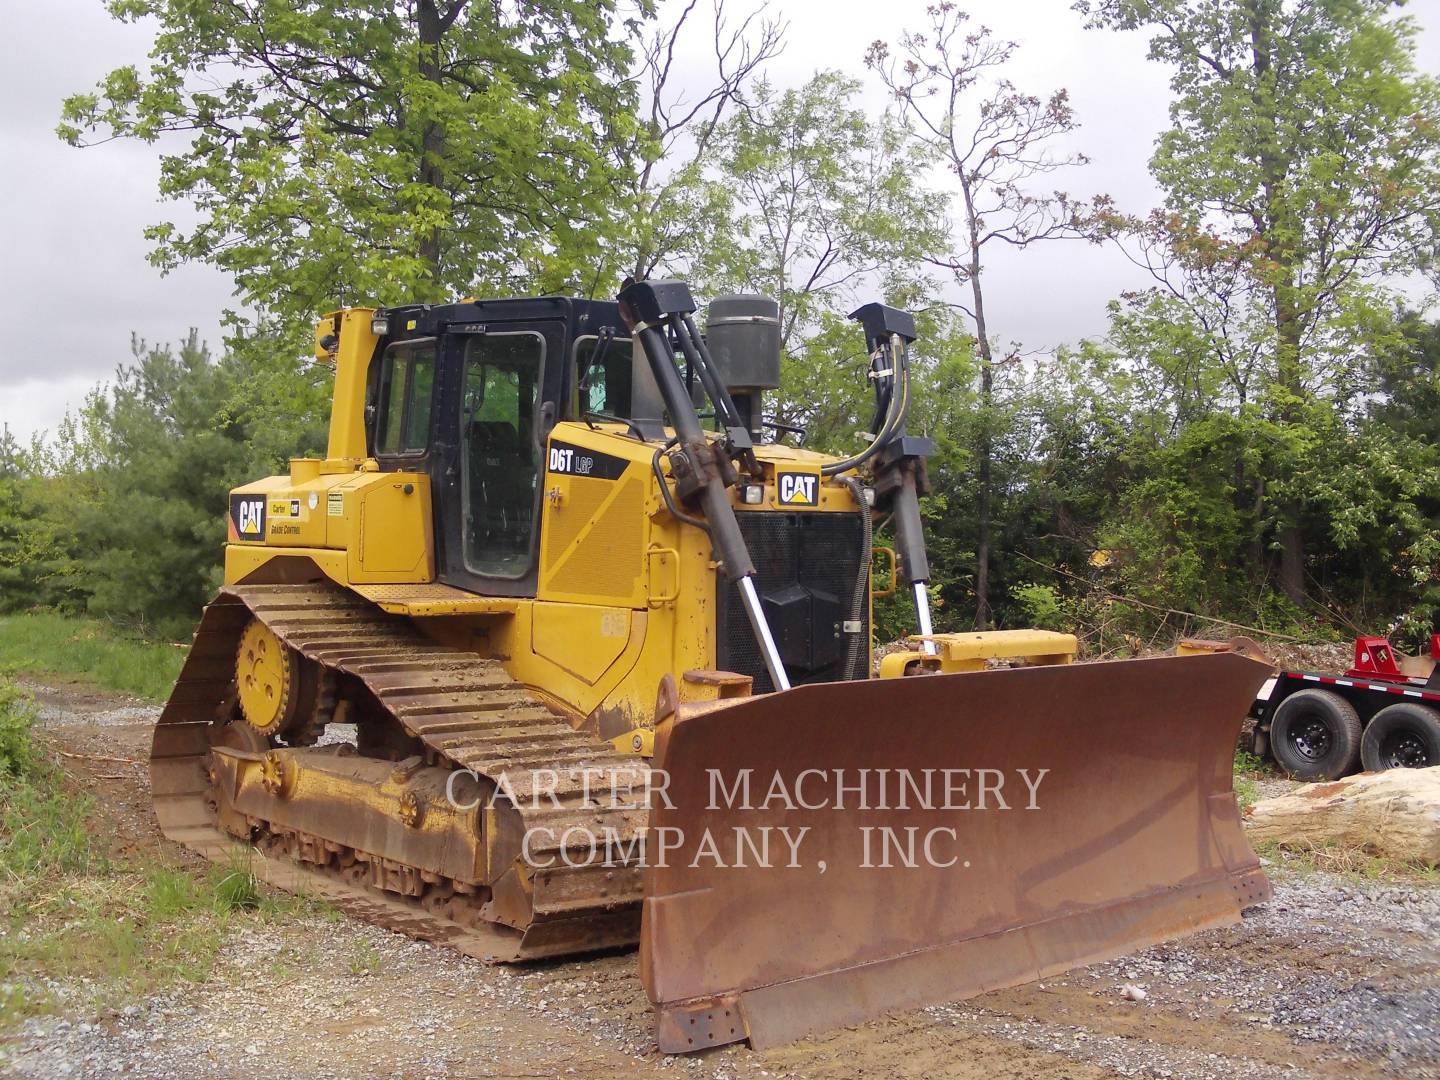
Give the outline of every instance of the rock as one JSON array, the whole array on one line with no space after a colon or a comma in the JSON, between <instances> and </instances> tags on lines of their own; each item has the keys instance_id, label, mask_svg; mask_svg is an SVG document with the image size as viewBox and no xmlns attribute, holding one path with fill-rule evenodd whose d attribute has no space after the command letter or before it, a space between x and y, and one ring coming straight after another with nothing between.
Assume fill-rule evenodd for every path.
<instances>
[{"instance_id":1,"label":"rock","mask_svg":"<svg viewBox=\"0 0 1440 1080\"><path fill-rule=\"evenodd\" d=\"M1425 769L1394 769L1379 773L1362 774L1335 781L1305 785L1288 794L1258 802L1250 810L1247 820L1249 838L1255 841L1269 840L1288 845L1316 846L1333 844L1403 860L1440 866L1440 765Z\"/></svg>"}]
</instances>

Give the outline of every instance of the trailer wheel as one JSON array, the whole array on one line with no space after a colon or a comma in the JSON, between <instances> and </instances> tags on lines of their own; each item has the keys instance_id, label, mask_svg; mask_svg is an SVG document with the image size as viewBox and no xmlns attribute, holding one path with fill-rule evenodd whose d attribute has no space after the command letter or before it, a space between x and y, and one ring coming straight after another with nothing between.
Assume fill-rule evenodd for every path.
<instances>
[{"instance_id":1,"label":"trailer wheel","mask_svg":"<svg viewBox=\"0 0 1440 1080\"><path fill-rule=\"evenodd\" d=\"M1353 772L1360 758L1361 725L1357 712L1351 703L1336 693L1319 689L1304 689L1285 698L1276 709L1270 732L1271 751L1278 764L1292 777L1305 780L1332 780Z\"/></svg>"},{"instance_id":2,"label":"trailer wheel","mask_svg":"<svg viewBox=\"0 0 1440 1080\"><path fill-rule=\"evenodd\" d=\"M1366 771L1376 772L1396 768L1424 768L1440 764L1440 714L1433 707L1402 701L1377 712L1366 727L1361 742L1361 759Z\"/></svg>"}]
</instances>

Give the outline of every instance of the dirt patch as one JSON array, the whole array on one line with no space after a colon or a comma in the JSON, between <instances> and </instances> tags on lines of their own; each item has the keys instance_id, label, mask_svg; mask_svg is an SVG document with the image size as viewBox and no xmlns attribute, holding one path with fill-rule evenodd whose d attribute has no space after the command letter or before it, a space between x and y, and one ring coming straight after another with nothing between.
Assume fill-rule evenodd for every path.
<instances>
[{"instance_id":1,"label":"dirt patch","mask_svg":"<svg viewBox=\"0 0 1440 1080\"><path fill-rule=\"evenodd\" d=\"M1440 889L1382 882L1358 884L1330 875L1279 874L1275 900L1253 911L1242 923L1046 981L842 1029L762 1053L737 1045L683 1058L664 1058L654 1050L649 1010L630 954L520 967L491 966L342 917L310 916L266 930L230 932L210 979L93 1016L74 1012L30 1019L0 1049L9 1072L32 1077L399 1077L575 1076L818 1077L1092 1078L1122 1076L1231 1077L1440 1077ZM169 848L152 822L145 762L155 707L48 683L40 688L46 739L67 754L65 765L96 791L101 812L125 846ZM1144 990L1142 1001L1121 996L1124 985Z\"/></svg>"}]
</instances>

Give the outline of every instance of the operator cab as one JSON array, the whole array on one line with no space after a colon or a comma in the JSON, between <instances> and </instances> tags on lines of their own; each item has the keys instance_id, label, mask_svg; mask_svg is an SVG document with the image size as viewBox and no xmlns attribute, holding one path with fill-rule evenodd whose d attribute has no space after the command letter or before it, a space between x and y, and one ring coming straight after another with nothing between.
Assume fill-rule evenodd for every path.
<instances>
[{"instance_id":1,"label":"operator cab","mask_svg":"<svg viewBox=\"0 0 1440 1080\"><path fill-rule=\"evenodd\" d=\"M384 469L428 472L432 484L438 580L486 596L532 596L536 589L541 483L546 438L557 420L627 420L630 410L631 346L617 303L560 298L531 298L392 308L376 312L376 330L384 330L369 371L366 414L368 450Z\"/></svg>"}]
</instances>

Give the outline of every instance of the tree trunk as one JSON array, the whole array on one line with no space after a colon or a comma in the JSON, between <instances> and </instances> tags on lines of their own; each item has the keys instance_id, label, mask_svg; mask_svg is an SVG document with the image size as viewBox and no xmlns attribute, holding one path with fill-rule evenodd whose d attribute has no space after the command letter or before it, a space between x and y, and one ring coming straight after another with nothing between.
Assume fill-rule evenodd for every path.
<instances>
[{"instance_id":1,"label":"tree trunk","mask_svg":"<svg viewBox=\"0 0 1440 1080\"><path fill-rule=\"evenodd\" d=\"M447 31L464 5L463 0L451 0L443 13L437 5L437 0L418 0L416 11L418 27L418 71L423 78L438 86L443 80L440 46ZM438 123L428 122L420 132L421 145L416 177L419 185L445 192L443 157L445 149L444 132ZM419 238L418 254L428 269L433 300L443 299L444 278L442 268L442 230L435 226Z\"/></svg>"},{"instance_id":2,"label":"tree trunk","mask_svg":"<svg viewBox=\"0 0 1440 1080\"><path fill-rule=\"evenodd\" d=\"M978 449L978 489L976 563L975 585L977 597L975 624L977 630L988 629L991 619L991 611L988 597L990 552L992 524L992 468L993 448L990 427L990 408L993 397L993 367L984 354L989 352L988 346L982 349L982 362L981 375L982 425Z\"/></svg>"},{"instance_id":3,"label":"tree trunk","mask_svg":"<svg viewBox=\"0 0 1440 1080\"><path fill-rule=\"evenodd\" d=\"M1281 529L1279 536L1281 553L1280 574L1281 584L1287 596L1297 604L1306 600L1304 561L1304 538L1301 526L1297 524L1288 524ZM1286 506L1286 514L1294 513L1299 509L1293 503Z\"/></svg>"},{"instance_id":4,"label":"tree trunk","mask_svg":"<svg viewBox=\"0 0 1440 1080\"><path fill-rule=\"evenodd\" d=\"M1293 214L1287 198L1288 167L1279 150L1272 73L1273 28L1271 21L1279 7L1257 0L1245 0L1252 56L1253 98L1257 117L1266 122L1260 154L1265 210L1263 228L1266 256L1272 265L1269 280L1275 332L1276 382L1286 394L1275 415L1280 424L1288 426L1302 422L1300 406L1306 393L1301 355L1302 319L1296 282ZM1280 584L1287 597L1298 604L1305 600L1305 537L1301 519L1303 507L1298 499L1288 498L1279 506Z\"/></svg>"},{"instance_id":5,"label":"tree trunk","mask_svg":"<svg viewBox=\"0 0 1440 1080\"><path fill-rule=\"evenodd\" d=\"M1264 517L1266 501L1265 480L1263 474L1255 477L1251 485L1253 500L1251 509L1252 531L1249 546L1249 580L1252 585L1260 585L1263 579L1265 568L1268 561L1263 534L1262 524Z\"/></svg>"},{"instance_id":6,"label":"tree trunk","mask_svg":"<svg viewBox=\"0 0 1440 1080\"><path fill-rule=\"evenodd\" d=\"M1301 342L1300 318L1295 297L1296 291L1290 271L1286 271L1276 282L1273 293L1275 314L1278 382L1287 396L1277 415L1282 425L1291 426L1304 422L1300 405L1306 392L1300 356ZM1296 604L1305 602L1305 536L1301 520L1304 504L1292 496L1280 505L1280 583L1287 597ZM1279 252L1280 257L1288 256L1289 252Z\"/></svg>"},{"instance_id":7,"label":"tree trunk","mask_svg":"<svg viewBox=\"0 0 1440 1080\"><path fill-rule=\"evenodd\" d=\"M970 250L969 272L978 351L980 358L980 429L976 447L978 492L975 588L977 598L975 624L977 630L987 629L991 621L991 609L989 601L989 570L992 526L993 447L992 416L994 372L993 356L988 336L982 289L979 226L969 185L961 180L966 208Z\"/></svg>"}]
</instances>

